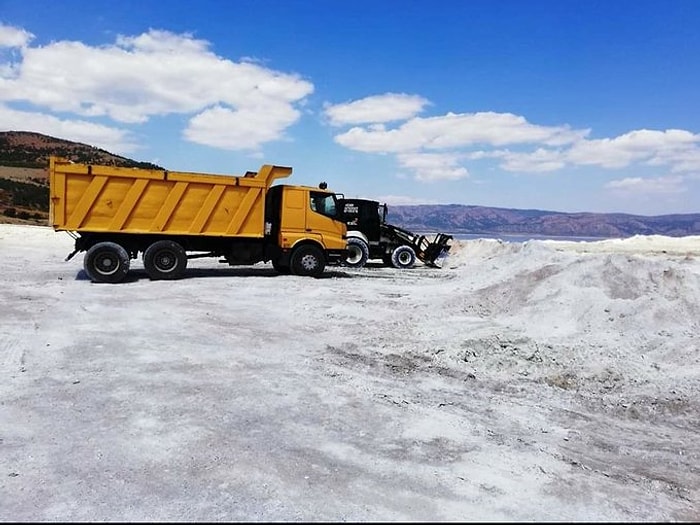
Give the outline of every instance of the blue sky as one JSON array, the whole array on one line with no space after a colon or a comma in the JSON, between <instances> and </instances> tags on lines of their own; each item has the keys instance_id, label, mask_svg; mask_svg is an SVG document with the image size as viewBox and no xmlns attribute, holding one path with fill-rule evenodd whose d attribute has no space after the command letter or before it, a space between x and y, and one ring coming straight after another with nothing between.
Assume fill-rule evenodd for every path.
<instances>
[{"instance_id":1,"label":"blue sky","mask_svg":"<svg viewBox=\"0 0 700 525\"><path fill-rule=\"evenodd\" d=\"M561 211L621 212L648 215L700 212L700 4L698 0L476 1L355 0L348 2L315 0L75 1L0 0L0 130L33 131L90 144L134 159L155 162L171 170L239 174L268 162L295 168L287 183L315 185L324 180L336 192L399 204L463 204Z\"/></svg>"}]
</instances>

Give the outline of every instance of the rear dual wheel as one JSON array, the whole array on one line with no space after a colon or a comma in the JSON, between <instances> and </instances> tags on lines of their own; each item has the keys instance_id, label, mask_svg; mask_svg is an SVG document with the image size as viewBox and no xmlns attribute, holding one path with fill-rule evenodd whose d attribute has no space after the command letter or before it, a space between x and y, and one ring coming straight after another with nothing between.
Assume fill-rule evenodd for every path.
<instances>
[{"instance_id":1,"label":"rear dual wheel","mask_svg":"<svg viewBox=\"0 0 700 525\"><path fill-rule=\"evenodd\" d=\"M117 243L111 242L99 242L88 249L84 258L84 269L89 278L94 282L101 283L117 283L122 281L128 273L130 265L130 258L126 249Z\"/></svg>"},{"instance_id":2,"label":"rear dual wheel","mask_svg":"<svg viewBox=\"0 0 700 525\"><path fill-rule=\"evenodd\" d=\"M185 270L187 265L187 257L185 249L177 242L169 240L161 240L153 243L146 249L143 255L143 261L144 267L149 276L153 280L173 280L181 277Z\"/></svg>"}]
</instances>

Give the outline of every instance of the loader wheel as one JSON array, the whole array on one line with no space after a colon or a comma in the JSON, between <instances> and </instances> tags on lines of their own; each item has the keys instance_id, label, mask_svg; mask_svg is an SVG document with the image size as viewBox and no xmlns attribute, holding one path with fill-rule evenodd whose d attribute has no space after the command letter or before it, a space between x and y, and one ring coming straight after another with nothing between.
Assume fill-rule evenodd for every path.
<instances>
[{"instance_id":1,"label":"loader wheel","mask_svg":"<svg viewBox=\"0 0 700 525\"><path fill-rule=\"evenodd\" d=\"M84 270L93 282L112 283L117 283L122 281L128 273L130 264L130 258L128 253L125 248L118 244L113 242L99 242L88 249L84 258Z\"/></svg>"},{"instance_id":2,"label":"loader wheel","mask_svg":"<svg viewBox=\"0 0 700 525\"><path fill-rule=\"evenodd\" d=\"M369 258L369 248L364 240L356 237L352 237L348 239L347 246L348 254L343 262L344 266L355 268L360 268L364 266Z\"/></svg>"},{"instance_id":3,"label":"loader wheel","mask_svg":"<svg viewBox=\"0 0 700 525\"><path fill-rule=\"evenodd\" d=\"M187 256L185 250L179 243L168 240L161 240L153 243L146 249L143 255L143 261L144 267L149 276L153 280L172 280L181 277L187 265Z\"/></svg>"},{"instance_id":4,"label":"loader wheel","mask_svg":"<svg viewBox=\"0 0 700 525\"><path fill-rule=\"evenodd\" d=\"M317 247L310 245L302 245L293 252L291 259L291 269L293 274L301 276L308 276L317 277L322 274L325 266L325 262L323 252Z\"/></svg>"},{"instance_id":5,"label":"loader wheel","mask_svg":"<svg viewBox=\"0 0 700 525\"><path fill-rule=\"evenodd\" d=\"M392 252L391 261L395 268L404 269L412 267L414 265L416 258L415 252L411 246L403 245L398 247Z\"/></svg>"}]
</instances>

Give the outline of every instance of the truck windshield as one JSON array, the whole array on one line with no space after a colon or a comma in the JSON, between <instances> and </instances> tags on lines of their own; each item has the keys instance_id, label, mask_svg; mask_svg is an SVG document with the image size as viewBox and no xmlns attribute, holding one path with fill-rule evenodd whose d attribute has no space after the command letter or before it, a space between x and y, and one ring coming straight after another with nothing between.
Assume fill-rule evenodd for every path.
<instances>
[{"instance_id":1,"label":"truck windshield","mask_svg":"<svg viewBox=\"0 0 700 525\"><path fill-rule=\"evenodd\" d=\"M311 192L310 199L310 206L313 211L332 218L336 218L337 213L336 210L336 198L335 194L316 192Z\"/></svg>"}]
</instances>

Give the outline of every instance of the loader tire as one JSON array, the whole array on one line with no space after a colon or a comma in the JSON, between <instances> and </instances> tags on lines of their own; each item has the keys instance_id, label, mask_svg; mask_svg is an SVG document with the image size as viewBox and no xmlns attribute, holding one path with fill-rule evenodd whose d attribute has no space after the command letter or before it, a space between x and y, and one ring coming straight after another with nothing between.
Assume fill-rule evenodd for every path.
<instances>
[{"instance_id":1,"label":"loader tire","mask_svg":"<svg viewBox=\"0 0 700 525\"><path fill-rule=\"evenodd\" d=\"M295 249L291 257L291 269L293 274L301 276L319 277L323 272L325 267L325 260L323 252L317 247L310 245L302 245Z\"/></svg>"},{"instance_id":2,"label":"loader tire","mask_svg":"<svg viewBox=\"0 0 700 525\"><path fill-rule=\"evenodd\" d=\"M125 248L118 244L113 242L99 242L88 249L84 258L84 269L91 281L98 283L118 283L122 281L128 273L130 265L130 258L128 253Z\"/></svg>"},{"instance_id":3,"label":"loader tire","mask_svg":"<svg viewBox=\"0 0 700 525\"><path fill-rule=\"evenodd\" d=\"M409 245L401 245L392 251L391 261L394 268L403 269L411 268L415 263L416 257L415 251Z\"/></svg>"},{"instance_id":4,"label":"loader tire","mask_svg":"<svg viewBox=\"0 0 700 525\"><path fill-rule=\"evenodd\" d=\"M344 266L352 268L361 268L366 264L369 258L369 248L366 242L362 239L355 237L348 238L347 246L348 254L343 263Z\"/></svg>"},{"instance_id":5,"label":"loader tire","mask_svg":"<svg viewBox=\"0 0 700 525\"><path fill-rule=\"evenodd\" d=\"M174 241L168 240L161 240L153 243L146 249L143 255L143 261L144 267L151 280L173 280L181 277L187 265L187 257L186 252L180 244Z\"/></svg>"}]
</instances>

